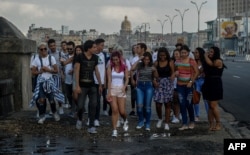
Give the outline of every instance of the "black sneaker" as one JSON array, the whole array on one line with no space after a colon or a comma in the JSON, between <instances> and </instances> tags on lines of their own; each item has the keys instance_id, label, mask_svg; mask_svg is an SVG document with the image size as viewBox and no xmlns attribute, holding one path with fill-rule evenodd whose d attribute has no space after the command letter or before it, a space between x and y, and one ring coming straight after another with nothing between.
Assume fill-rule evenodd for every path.
<instances>
[{"instance_id":1,"label":"black sneaker","mask_svg":"<svg viewBox=\"0 0 250 155\"><path fill-rule=\"evenodd\" d=\"M131 116L136 116L134 111L132 111L128 114Z\"/></svg>"}]
</instances>

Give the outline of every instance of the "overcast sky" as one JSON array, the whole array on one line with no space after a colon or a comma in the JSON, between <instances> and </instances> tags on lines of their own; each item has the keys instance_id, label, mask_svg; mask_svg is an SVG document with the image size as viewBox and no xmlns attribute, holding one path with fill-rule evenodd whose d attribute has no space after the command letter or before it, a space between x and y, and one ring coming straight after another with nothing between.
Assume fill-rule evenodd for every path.
<instances>
[{"instance_id":1,"label":"overcast sky","mask_svg":"<svg viewBox=\"0 0 250 155\"><path fill-rule=\"evenodd\" d=\"M115 32L119 32L121 28L121 23L127 14L128 18L132 25L132 31L137 26L143 23L150 23L150 32L155 33L161 33L161 24L156 19L163 20L167 19L166 15L172 16L179 15L174 19L173 26L173 32L181 33L181 18L179 14L175 9L179 9L182 13L185 9L189 9L184 16L184 31L191 32L196 32L198 28L198 14L195 5L191 4L189 0L0 0L0 15L6 18L14 24L25 34L27 34L28 28L33 22L36 27L43 27L48 28L50 27L56 30L60 30L62 25L68 25L70 30L96 29L100 33L112 34ZM207 28L205 22L216 19L217 13L217 0L207 0L207 3L202 7L200 15L200 29L203 30ZM164 26L164 33L170 33L170 23L168 19ZM199 7L204 0L193 0Z\"/></svg>"}]
</instances>

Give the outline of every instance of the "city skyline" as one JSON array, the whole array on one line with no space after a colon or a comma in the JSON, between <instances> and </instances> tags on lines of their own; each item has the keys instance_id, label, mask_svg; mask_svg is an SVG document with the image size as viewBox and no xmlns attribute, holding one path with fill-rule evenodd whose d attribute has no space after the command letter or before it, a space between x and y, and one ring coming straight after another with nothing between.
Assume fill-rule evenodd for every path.
<instances>
[{"instance_id":1,"label":"city skyline","mask_svg":"<svg viewBox=\"0 0 250 155\"><path fill-rule=\"evenodd\" d=\"M42 1L26 0L4 0L0 0L0 16L6 18L14 24L26 35L31 24L35 24L38 27L51 28L55 30L60 30L62 25L66 25L69 26L69 30L84 30L95 29L100 33L110 34L119 32L121 28L121 23L126 15L131 23L132 27L132 31L135 30L136 26L140 25L145 22L150 23L150 29L146 28L152 33L161 33L162 31L160 23L156 20L161 20L163 21L168 18L165 15L173 16L178 15L174 20L173 25L173 33L181 33L181 17L175 9L182 11L189 9L185 14L184 19L184 31L189 32L197 32L198 26L197 28L198 18L197 11L194 5L188 0L158 0L154 1L150 0L126 0L128 1L118 0L115 1L111 0L100 1L96 0L89 1L85 0L74 0L70 1L60 0L56 0L50 1L46 0ZM202 8L200 16L200 30L206 29L206 22L208 21L215 20L217 16L217 0L209 0ZM170 21L168 20L164 26L164 34L170 33ZM199 5L204 1L202 0L193 0Z\"/></svg>"}]
</instances>

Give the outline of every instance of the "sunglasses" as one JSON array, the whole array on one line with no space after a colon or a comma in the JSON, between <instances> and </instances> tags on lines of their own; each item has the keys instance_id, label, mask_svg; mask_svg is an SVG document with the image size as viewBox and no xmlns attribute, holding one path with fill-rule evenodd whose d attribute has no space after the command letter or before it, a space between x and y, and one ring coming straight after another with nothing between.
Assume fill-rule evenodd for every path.
<instances>
[{"instance_id":1,"label":"sunglasses","mask_svg":"<svg viewBox=\"0 0 250 155\"><path fill-rule=\"evenodd\" d=\"M74 49L71 48L67 48L67 50L72 51Z\"/></svg>"},{"instance_id":2,"label":"sunglasses","mask_svg":"<svg viewBox=\"0 0 250 155\"><path fill-rule=\"evenodd\" d=\"M40 51L47 51L47 48L41 48Z\"/></svg>"}]
</instances>

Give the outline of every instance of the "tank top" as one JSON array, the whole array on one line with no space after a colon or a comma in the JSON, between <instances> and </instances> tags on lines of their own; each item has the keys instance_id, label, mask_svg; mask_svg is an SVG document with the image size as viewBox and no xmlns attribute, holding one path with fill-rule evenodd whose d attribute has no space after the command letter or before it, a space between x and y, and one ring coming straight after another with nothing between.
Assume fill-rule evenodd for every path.
<instances>
[{"instance_id":1,"label":"tank top","mask_svg":"<svg viewBox=\"0 0 250 155\"><path fill-rule=\"evenodd\" d=\"M157 71L159 75L160 78L164 78L172 76L171 75L171 71L169 63L169 61L166 66L162 67L160 67L159 62L159 60L157 66Z\"/></svg>"},{"instance_id":2,"label":"tank top","mask_svg":"<svg viewBox=\"0 0 250 155\"><path fill-rule=\"evenodd\" d=\"M124 71L123 71L119 73L114 70L114 69L113 67L111 74L111 79L112 77L111 84L113 86L120 86L124 85Z\"/></svg>"}]
</instances>

